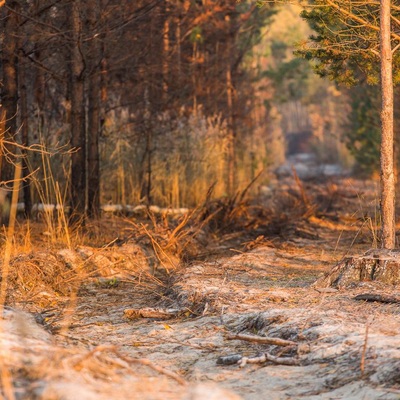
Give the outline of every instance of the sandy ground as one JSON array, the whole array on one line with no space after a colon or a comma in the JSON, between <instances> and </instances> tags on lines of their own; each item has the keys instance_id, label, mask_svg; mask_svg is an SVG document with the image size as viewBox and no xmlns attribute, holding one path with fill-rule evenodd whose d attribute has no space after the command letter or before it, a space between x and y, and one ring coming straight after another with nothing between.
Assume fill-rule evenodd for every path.
<instances>
[{"instance_id":1,"label":"sandy ground","mask_svg":"<svg viewBox=\"0 0 400 400\"><path fill-rule=\"evenodd\" d=\"M3 394L5 398L32 399L194 399L212 399L400 399L400 306L396 303L361 302L354 299L357 294L372 293L398 294L398 288L363 283L340 291L318 291L311 286L314 281L349 253L361 253L371 246L360 234L360 226L340 219L335 221L312 217L288 238L277 240L258 240L247 250L228 251L201 261L185 263L157 280L150 278L144 255L133 245L125 244L117 248L97 249L86 247L58 250L41 257L51 262L68 264L73 269L90 260L102 271L101 275L87 277L73 296L44 289L35 293L34 301L23 301L17 296L13 305L5 310L5 318L1 324L1 361ZM238 358L259 356L265 353L293 362L297 365L268 362L241 366L216 363L223 357L234 355ZM295 343L285 346L258 343L229 337L237 334L284 339ZM156 318L133 318L128 310L145 310L149 308L173 311L169 319L167 315Z\"/></svg>"}]
</instances>

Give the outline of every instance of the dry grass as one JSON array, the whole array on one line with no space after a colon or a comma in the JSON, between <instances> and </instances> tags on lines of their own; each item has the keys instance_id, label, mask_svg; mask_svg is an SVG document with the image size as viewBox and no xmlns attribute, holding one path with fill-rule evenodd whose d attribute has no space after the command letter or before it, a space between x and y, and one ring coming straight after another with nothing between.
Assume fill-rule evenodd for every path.
<instances>
[{"instance_id":1,"label":"dry grass","mask_svg":"<svg viewBox=\"0 0 400 400\"><path fill-rule=\"evenodd\" d=\"M71 232L69 227L67 214L68 208L66 203L67 185L64 185L64 189L61 189L59 180L55 176L53 170L55 167L51 160L52 153L46 150L42 144L43 151L40 152L41 162L40 168L35 172L30 164L31 174L31 178L32 184L37 194L39 200L43 207L43 211L39 209L39 203L37 204L36 217L42 219L46 225L46 235L48 239L54 243L62 243L71 249L72 243ZM63 155L63 149L57 149L56 151L59 155ZM64 170L64 175L66 178L67 174ZM64 152L64 155L68 154Z\"/></svg>"},{"instance_id":2,"label":"dry grass","mask_svg":"<svg viewBox=\"0 0 400 400\"><path fill-rule=\"evenodd\" d=\"M135 147L131 147L132 133L126 130L129 118L127 115L122 115L111 124L109 135L116 138L102 144L102 203L132 204L149 203L164 207L195 207L204 202L209 185L214 183L213 198L221 198L227 195L227 165L227 127L220 115L207 117L198 109L195 113L186 116L184 112L175 119L164 113L154 116L148 127L135 138ZM254 176L265 167L267 158L267 149L261 137L251 141L243 139L241 143L242 148L238 155L236 175L237 175L235 190L242 190L247 184L249 177ZM149 184L151 198L147 198Z\"/></svg>"}]
</instances>

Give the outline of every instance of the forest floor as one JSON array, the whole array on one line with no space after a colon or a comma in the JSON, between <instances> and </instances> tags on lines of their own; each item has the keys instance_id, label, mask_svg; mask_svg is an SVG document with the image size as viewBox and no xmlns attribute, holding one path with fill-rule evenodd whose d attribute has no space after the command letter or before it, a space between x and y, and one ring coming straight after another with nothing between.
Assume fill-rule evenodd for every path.
<instances>
[{"instance_id":1,"label":"forest floor","mask_svg":"<svg viewBox=\"0 0 400 400\"><path fill-rule=\"evenodd\" d=\"M16 249L10 263L9 294L1 325L0 360L2 395L9 399L208 399L400 399L400 305L395 301L387 303L355 300L356 295L378 293L395 297L399 289L365 282L341 290L317 289L312 286L316 279L348 254L361 254L375 245L373 216L376 208L376 184L348 179L330 183L306 185L293 181L278 187L272 195L249 204L241 201L229 206L229 214L220 216L224 206L206 205L207 210L191 225L189 220L178 220L108 217L86 228L88 233L69 247L50 239L43 222L30 224L28 245L26 226L21 225L16 241L25 244ZM259 359L266 354L270 361Z\"/></svg>"}]
</instances>

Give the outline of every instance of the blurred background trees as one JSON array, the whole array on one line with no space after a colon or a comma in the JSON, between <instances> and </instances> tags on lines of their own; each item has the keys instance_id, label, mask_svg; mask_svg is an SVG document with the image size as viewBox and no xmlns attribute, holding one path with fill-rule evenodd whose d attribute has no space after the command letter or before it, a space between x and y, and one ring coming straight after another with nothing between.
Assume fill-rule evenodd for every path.
<instances>
[{"instance_id":1,"label":"blurred background trees","mask_svg":"<svg viewBox=\"0 0 400 400\"><path fill-rule=\"evenodd\" d=\"M252 1L182 0L139 0L135 1L95 0L8 0L2 10L2 82L1 95L3 130L6 139L14 139L27 146L40 143L53 154L47 165L39 153L29 153L25 159L25 173L37 171L25 184L25 205L44 200L31 179L50 182L46 202L63 198L78 215L98 216L100 203L137 204L141 203L175 207L195 205L204 200L208 189L215 183L213 197L231 196L244 187L262 170L268 171L260 178L260 184L269 182L268 172L282 163L289 152L312 151L323 162L351 163L344 141L355 156L356 162L362 164L364 159L356 156L362 142L370 150L369 140L376 140L372 131L365 135L362 126L366 115L373 122L376 104L367 102L361 93L338 89L334 83L315 77L308 61L294 58L295 43L306 39L313 31L299 16L300 8L293 6L279 8L269 5L259 8ZM2 162L2 182L11 179L14 169L5 167Z\"/></svg>"}]
</instances>

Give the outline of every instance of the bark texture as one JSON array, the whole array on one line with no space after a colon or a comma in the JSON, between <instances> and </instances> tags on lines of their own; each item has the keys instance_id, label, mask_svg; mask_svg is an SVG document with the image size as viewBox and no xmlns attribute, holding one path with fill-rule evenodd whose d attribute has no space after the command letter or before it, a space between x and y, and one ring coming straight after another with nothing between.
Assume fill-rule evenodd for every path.
<instances>
[{"instance_id":1,"label":"bark texture","mask_svg":"<svg viewBox=\"0 0 400 400\"><path fill-rule=\"evenodd\" d=\"M352 257L347 257L333 268L330 272L315 282L313 286L321 288L326 287L332 287L340 289L362 282L368 282L377 281L386 284L397 285L400 281L400 251L381 249L375 249L369 251L362 256Z\"/></svg>"},{"instance_id":2,"label":"bark texture","mask_svg":"<svg viewBox=\"0 0 400 400\"><path fill-rule=\"evenodd\" d=\"M18 72L19 72L20 109L21 113L21 119L20 117L21 125L21 142L26 147L22 149L21 152L23 156L22 161L22 173L24 178L23 189L24 201L25 209L24 213L26 218L31 218L31 213L32 203L29 179L27 177L29 176L29 172L28 153L27 149L29 145L29 129L28 106L27 80L26 77L26 66L20 63Z\"/></svg>"},{"instance_id":3,"label":"bark texture","mask_svg":"<svg viewBox=\"0 0 400 400\"><path fill-rule=\"evenodd\" d=\"M4 35L2 45L2 65L3 69L2 90L2 108L1 117L5 122L5 131L1 133L3 138L8 141L12 141L17 131L17 116L18 94L17 68L18 60L17 54L18 36L18 16L16 12L18 5L17 1L7 1L4 9L3 32ZM15 151L13 146L9 144L4 144L1 156L1 181L5 182L13 180L13 154Z\"/></svg>"},{"instance_id":4,"label":"bark texture","mask_svg":"<svg viewBox=\"0 0 400 400\"><path fill-rule=\"evenodd\" d=\"M84 65L82 53L82 31L80 15L80 0L75 0L71 2L70 17L71 38L70 51L70 89L71 111L71 145L74 150L71 155L71 203L72 221L80 220L85 214L86 192L86 144L85 121L84 98Z\"/></svg>"},{"instance_id":5,"label":"bark texture","mask_svg":"<svg viewBox=\"0 0 400 400\"><path fill-rule=\"evenodd\" d=\"M381 0L380 29L381 78L382 105L381 116L382 135L381 142L381 202L382 224L382 247L386 249L393 249L395 246L395 185L394 162L393 116L393 88L392 65L391 32L390 10L391 0Z\"/></svg>"},{"instance_id":6,"label":"bark texture","mask_svg":"<svg viewBox=\"0 0 400 400\"><path fill-rule=\"evenodd\" d=\"M234 86L232 74L233 44L235 39L232 32L227 37L226 50L227 54L226 59L227 60L226 67L226 88L227 110L227 126L228 130L227 157L227 192L229 196L233 196L235 191L236 181L236 135L234 123ZM230 31L232 31L232 23L229 15L224 19L229 23Z\"/></svg>"},{"instance_id":7,"label":"bark texture","mask_svg":"<svg viewBox=\"0 0 400 400\"><path fill-rule=\"evenodd\" d=\"M16 13L18 6L17 1L7 1L4 8L3 21L2 57L1 58L3 75L2 76L1 105L0 117L1 121L0 128L0 142L1 147L0 164L0 224L8 225L10 207L9 202L11 195L12 181L14 177L15 147L12 143L17 132L18 88L18 57L17 53L18 43L18 14Z\"/></svg>"},{"instance_id":8,"label":"bark texture","mask_svg":"<svg viewBox=\"0 0 400 400\"><path fill-rule=\"evenodd\" d=\"M99 35L97 32L96 24L100 19L100 0L91 0L88 4L88 11L87 11L89 30L89 37L88 62L89 68L88 91L88 217L93 218L98 217L100 213L100 192L99 139L101 126L100 121L101 78L101 67L102 49Z\"/></svg>"}]
</instances>

